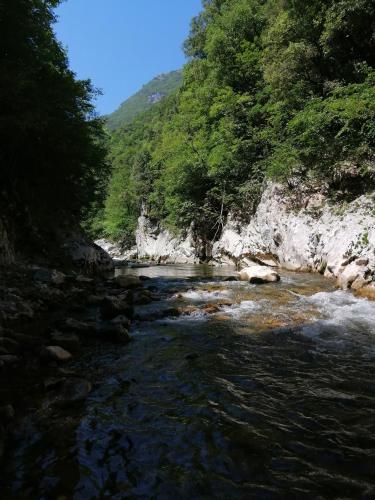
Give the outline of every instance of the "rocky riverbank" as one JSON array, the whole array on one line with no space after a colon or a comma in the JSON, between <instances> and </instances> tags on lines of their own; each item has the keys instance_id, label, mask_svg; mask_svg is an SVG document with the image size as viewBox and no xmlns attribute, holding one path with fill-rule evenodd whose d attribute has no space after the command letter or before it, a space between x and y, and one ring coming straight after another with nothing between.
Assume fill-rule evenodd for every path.
<instances>
[{"instance_id":1,"label":"rocky riverbank","mask_svg":"<svg viewBox=\"0 0 375 500\"><path fill-rule=\"evenodd\" d=\"M41 406L46 414L77 407L91 392L91 381L86 378L86 374L71 369L70 365L95 343L109 342L122 345L132 341L129 332L135 305L153 301L153 293L145 288L142 277L91 277L74 272L66 273L53 269L33 266L10 266L0 268L1 281L0 291L0 460L6 453L6 441L13 432L18 417Z\"/></svg>"},{"instance_id":2,"label":"rocky riverbank","mask_svg":"<svg viewBox=\"0 0 375 500\"><path fill-rule=\"evenodd\" d=\"M349 203L333 204L321 189L289 190L280 185L271 183L266 187L255 214L246 222L240 221L230 214L217 241L213 242L207 252L212 266L235 265L240 268L246 267L254 263L296 271L318 272L329 278L335 279L339 288L352 289L357 293L375 299L375 194L361 196ZM170 234L166 229L142 215L139 220L136 236L137 245L128 252L121 251L118 246L103 241L97 242L118 258L134 257L168 263L197 263L201 258L201 244L191 228L177 237Z\"/></svg>"}]
</instances>

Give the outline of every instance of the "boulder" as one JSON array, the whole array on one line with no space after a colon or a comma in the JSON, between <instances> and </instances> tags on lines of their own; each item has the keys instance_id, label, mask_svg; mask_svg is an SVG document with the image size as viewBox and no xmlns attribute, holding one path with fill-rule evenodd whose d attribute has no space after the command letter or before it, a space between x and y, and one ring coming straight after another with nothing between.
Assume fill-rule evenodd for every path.
<instances>
[{"instance_id":1,"label":"boulder","mask_svg":"<svg viewBox=\"0 0 375 500\"><path fill-rule=\"evenodd\" d=\"M66 362L72 359L72 354L61 347L59 346L54 345L52 346L48 346L42 349L41 353L41 357L45 359L48 359L52 361L62 362Z\"/></svg>"},{"instance_id":2,"label":"boulder","mask_svg":"<svg viewBox=\"0 0 375 500\"><path fill-rule=\"evenodd\" d=\"M277 282L280 280L280 276L275 270L265 266L258 265L254 265L243 269L239 273L240 280L244 281L248 281L255 284L260 284L272 282Z\"/></svg>"}]
</instances>

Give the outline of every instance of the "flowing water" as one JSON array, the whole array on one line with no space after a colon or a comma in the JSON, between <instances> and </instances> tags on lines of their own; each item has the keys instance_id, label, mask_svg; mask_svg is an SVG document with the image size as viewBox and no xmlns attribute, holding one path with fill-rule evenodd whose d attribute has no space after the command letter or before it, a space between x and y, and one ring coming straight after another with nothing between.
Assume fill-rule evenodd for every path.
<instances>
[{"instance_id":1,"label":"flowing water","mask_svg":"<svg viewBox=\"0 0 375 500\"><path fill-rule=\"evenodd\" d=\"M137 308L138 319L132 328L133 342L125 347L93 346L77 363L96 384L84 408L74 416L49 416L47 424L42 411L24 421L19 429L15 454L8 467L13 481L7 491L11 498L140 499L221 499L340 498L375 499L375 304L333 288L332 283L316 275L284 273L279 284L257 285L227 280L234 270L207 268L203 266L160 266L119 272L149 276L145 285L159 294L162 300ZM163 319L159 311L171 310Z\"/></svg>"}]
</instances>

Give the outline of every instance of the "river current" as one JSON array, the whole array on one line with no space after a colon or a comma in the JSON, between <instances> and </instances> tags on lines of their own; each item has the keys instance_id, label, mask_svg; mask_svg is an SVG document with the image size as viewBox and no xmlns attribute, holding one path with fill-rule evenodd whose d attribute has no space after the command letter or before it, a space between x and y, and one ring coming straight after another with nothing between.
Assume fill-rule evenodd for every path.
<instances>
[{"instance_id":1,"label":"river current","mask_svg":"<svg viewBox=\"0 0 375 500\"><path fill-rule=\"evenodd\" d=\"M228 280L235 272L229 268L214 269L202 266L157 266L143 269L124 269L117 272L148 276L146 285L162 299L137 308L137 318L131 330L134 341L127 346L93 345L77 363L95 385L84 407L74 415L45 419L42 409L23 421L19 427L14 458L6 465L13 484L7 489L10 498L139 499L316 499L375 499L375 303L335 289L331 282L318 275L283 273L278 284L256 285ZM161 317L160 311L178 309L179 313Z\"/></svg>"}]
</instances>

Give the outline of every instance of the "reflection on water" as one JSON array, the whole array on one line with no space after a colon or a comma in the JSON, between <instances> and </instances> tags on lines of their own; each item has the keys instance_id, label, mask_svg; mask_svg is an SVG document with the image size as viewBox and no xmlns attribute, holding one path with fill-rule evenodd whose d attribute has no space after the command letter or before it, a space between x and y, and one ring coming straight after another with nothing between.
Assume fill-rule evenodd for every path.
<instances>
[{"instance_id":1,"label":"reflection on water","mask_svg":"<svg viewBox=\"0 0 375 500\"><path fill-rule=\"evenodd\" d=\"M45 422L42 414L24 423L20 430L20 444L26 432L34 436L25 447L20 446L10 468L13 472L13 498L166 498L278 499L283 498L374 498L375 458L375 304L334 289L331 283L315 275L285 273L280 283L260 286L226 280L235 273L233 269L214 269L201 266L157 266L148 268L119 271L152 277L145 284L160 293L162 300L138 308L139 320L133 327L134 343L121 349L100 345L86 353L80 365L95 382L95 388L84 409L77 416L55 417ZM181 312L151 322L149 313L176 308Z\"/></svg>"}]
</instances>

